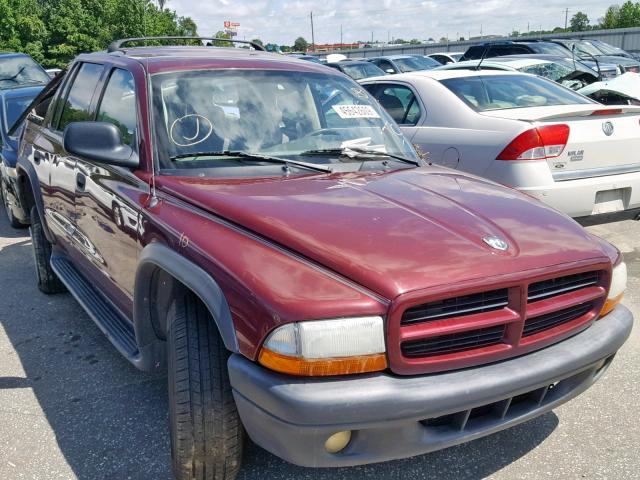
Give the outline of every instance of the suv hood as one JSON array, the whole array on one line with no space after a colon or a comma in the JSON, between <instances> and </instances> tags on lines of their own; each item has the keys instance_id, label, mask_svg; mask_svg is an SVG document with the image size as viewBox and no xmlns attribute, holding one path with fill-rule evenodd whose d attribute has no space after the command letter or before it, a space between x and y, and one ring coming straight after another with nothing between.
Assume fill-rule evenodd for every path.
<instances>
[{"instance_id":1,"label":"suv hood","mask_svg":"<svg viewBox=\"0 0 640 480\"><path fill-rule=\"evenodd\" d=\"M593 237L571 219L534 199L486 180L440 167L425 167L391 172L309 175L288 178L224 179L165 176L157 176L157 186L162 190L218 215L317 262L390 299L408 291L593 258L606 257ZM508 243L507 251L496 250L482 240L489 236L498 236Z\"/></svg>"}]
</instances>

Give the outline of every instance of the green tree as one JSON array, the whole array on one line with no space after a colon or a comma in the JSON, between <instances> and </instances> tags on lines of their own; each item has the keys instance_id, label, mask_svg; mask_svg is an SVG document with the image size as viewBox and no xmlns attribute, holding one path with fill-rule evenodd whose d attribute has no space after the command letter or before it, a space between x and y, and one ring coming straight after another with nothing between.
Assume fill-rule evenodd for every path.
<instances>
[{"instance_id":1,"label":"green tree","mask_svg":"<svg viewBox=\"0 0 640 480\"><path fill-rule=\"evenodd\" d=\"M259 39L257 38L250 41L252 42L259 45L263 46L264 45L262 41Z\"/></svg>"},{"instance_id":2,"label":"green tree","mask_svg":"<svg viewBox=\"0 0 640 480\"><path fill-rule=\"evenodd\" d=\"M604 17L600 21L599 27L603 29L611 29L616 28L617 22L619 17L620 7L617 5L611 5L607 10Z\"/></svg>"},{"instance_id":3,"label":"green tree","mask_svg":"<svg viewBox=\"0 0 640 480\"><path fill-rule=\"evenodd\" d=\"M229 42L218 40L216 40L212 42L213 46L223 47L227 47L235 45L231 42ZM215 39L216 38L221 39L230 39L231 35L223 31L219 31L214 34Z\"/></svg>"},{"instance_id":4,"label":"green tree","mask_svg":"<svg viewBox=\"0 0 640 480\"><path fill-rule=\"evenodd\" d=\"M295 41L293 46L294 50L294 51L305 52L306 52L309 46L308 42L302 37L298 37Z\"/></svg>"},{"instance_id":5,"label":"green tree","mask_svg":"<svg viewBox=\"0 0 640 480\"><path fill-rule=\"evenodd\" d=\"M578 12L574 15L573 15L570 21L570 27L571 31L585 31L589 29L590 22L588 16L582 12Z\"/></svg>"}]
</instances>

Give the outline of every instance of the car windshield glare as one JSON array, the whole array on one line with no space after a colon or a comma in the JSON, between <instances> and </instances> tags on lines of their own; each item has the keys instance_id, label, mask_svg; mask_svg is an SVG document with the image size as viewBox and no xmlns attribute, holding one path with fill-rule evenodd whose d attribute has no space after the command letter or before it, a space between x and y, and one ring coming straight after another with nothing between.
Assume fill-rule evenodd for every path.
<instances>
[{"instance_id":1,"label":"car windshield glare","mask_svg":"<svg viewBox=\"0 0 640 480\"><path fill-rule=\"evenodd\" d=\"M375 76L381 76L385 75L385 72L372 63L366 62L355 64L346 64L342 66L343 71L351 77L356 80L358 80Z\"/></svg>"},{"instance_id":2,"label":"car windshield glare","mask_svg":"<svg viewBox=\"0 0 640 480\"><path fill-rule=\"evenodd\" d=\"M362 149L388 153L413 159L417 158L414 150L388 115L364 89L349 78L339 75L312 72L220 69L156 74L152 78L154 120L160 167L166 169L229 166L229 162L236 162L236 166L247 165L247 158L234 158L228 152L240 152L265 156L290 158L299 157L307 151L328 150L338 151L353 146ZM333 154L304 159L318 164L356 162L352 157Z\"/></svg>"},{"instance_id":3,"label":"car windshield glare","mask_svg":"<svg viewBox=\"0 0 640 480\"><path fill-rule=\"evenodd\" d=\"M402 72L407 72L423 70L431 69L440 66L439 62L435 60L422 57L412 56L414 57L408 57L395 59L395 63L399 66Z\"/></svg>"},{"instance_id":4,"label":"car windshield glare","mask_svg":"<svg viewBox=\"0 0 640 480\"><path fill-rule=\"evenodd\" d=\"M0 58L0 88L13 87L22 85L45 84L49 82L50 78L44 69L41 68L34 60L29 57L23 56L11 56L9 57Z\"/></svg>"},{"instance_id":5,"label":"car windshield glare","mask_svg":"<svg viewBox=\"0 0 640 480\"><path fill-rule=\"evenodd\" d=\"M484 111L556 105L589 104L594 102L551 81L531 75L481 75L477 76L452 78L440 81L445 86L469 106L477 111Z\"/></svg>"},{"instance_id":6,"label":"car windshield glare","mask_svg":"<svg viewBox=\"0 0 640 480\"><path fill-rule=\"evenodd\" d=\"M33 100L34 96L23 96L21 97L15 97L9 98L5 100L5 126L7 131L11 128L20 115L23 113Z\"/></svg>"}]
</instances>

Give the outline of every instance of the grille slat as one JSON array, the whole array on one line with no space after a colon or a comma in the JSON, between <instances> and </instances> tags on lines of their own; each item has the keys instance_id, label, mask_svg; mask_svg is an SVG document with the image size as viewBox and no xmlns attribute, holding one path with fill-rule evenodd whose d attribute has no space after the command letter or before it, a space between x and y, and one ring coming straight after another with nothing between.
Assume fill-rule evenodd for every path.
<instances>
[{"instance_id":1,"label":"grille slat","mask_svg":"<svg viewBox=\"0 0 640 480\"><path fill-rule=\"evenodd\" d=\"M593 308L593 304L590 302L581 304L547 314L528 319L525 323L523 331L523 337L529 336L534 334L549 329L576 319L586 314Z\"/></svg>"},{"instance_id":2,"label":"grille slat","mask_svg":"<svg viewBox=\"0 0 640 480\"><path fill-rule=\"evenodd\" d=\"M411 357L419 357L429 355L439 355L484 347L500 343L504 335L505 325L499 325L497 326L428 338L402 343L402 350L404 356Z\"/></svg>"},{"instance_id":3,"label":"grille slat","mask_svg":"<svg viewBox=\"0 0 640 480\"><path fill-rule=\"evenodd\" d=\"M598 271L586 272L573 275L565 276L534 283L529 286L528 293L528 302L538 301L591 286L597 285L601 279Z\"/></svg>"},{"instance_id":4,"label":"grille slat","mask_svg":"<svg viewBox=\"0 0 640 480\"><path fill-rule=\"evenodd\" d=\"M492 291L456 297L429 303L408 309L404 313L401 322L402 325L406 325L435 320L441 320L454 317L463 316L502 309L508 305L508 289L501 289Z\"/></svg>"}]
</instances>

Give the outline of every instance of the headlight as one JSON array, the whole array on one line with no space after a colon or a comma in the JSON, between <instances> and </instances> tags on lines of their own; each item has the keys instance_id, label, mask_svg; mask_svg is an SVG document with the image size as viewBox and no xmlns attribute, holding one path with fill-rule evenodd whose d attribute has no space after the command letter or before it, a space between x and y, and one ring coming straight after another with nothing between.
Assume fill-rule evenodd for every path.
<instances>
[{"instance_id":1,"label":"headlight","mask_svg":"<svg viewBox=\"0 0 640 480\"><path fill-rule=\"evenodd\" d=\"M627 285L627 266L622 260L618 265L613 268L610 289L605 304L600 313L600 317L602 317L609 313L614 309L616 305L620 303Z\"/></svg>"},{"instance_id":2,"label":"headlight","mask_svg":"<svg viewBox=\"0 0 640 480\"><path fill-rule=\"evenodd\" d=\"M377 316L327 320L307 321L287 324L277 328L267 337L259 356L259 362L267 368L284 373L302 376L324 376L363 373L384 370L387 366L385 352L384 323L382 318Z\"/></svg>"}]
</instances>

